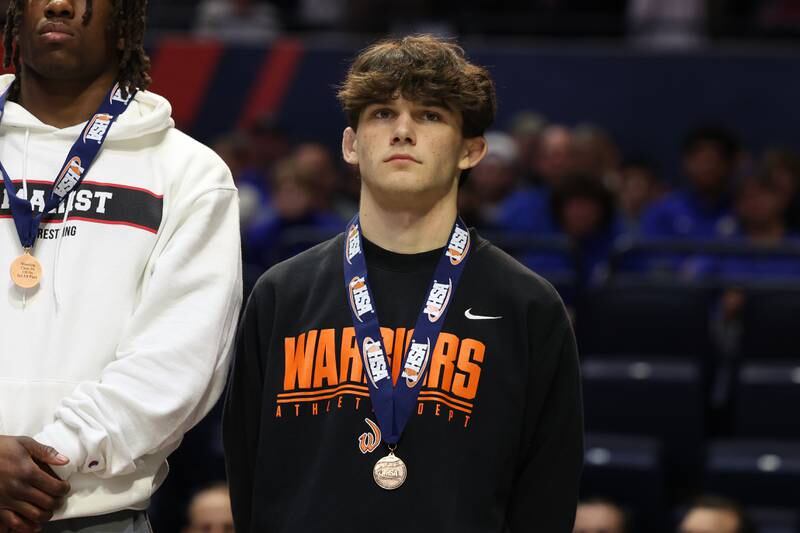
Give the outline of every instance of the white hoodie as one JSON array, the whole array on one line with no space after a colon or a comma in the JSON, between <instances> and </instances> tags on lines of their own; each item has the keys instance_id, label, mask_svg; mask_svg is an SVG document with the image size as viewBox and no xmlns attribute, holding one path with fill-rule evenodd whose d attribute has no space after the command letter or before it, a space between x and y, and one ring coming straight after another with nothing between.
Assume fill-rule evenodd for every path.
<instances>
[{"instance_id":1,"label":"white hoodie","mask_svg":"<svg viewBox=\"0 0 800 533\"><path fill-rule=\"evenodd\" d=\"M221 394L241 299L240 248L237 195L228 167L212 151L175 129L168 101L154 94L141 91L115 124L79 191L61 209L44 220L33 252L42 265L43 277L38 289L20 290L11 283L8 266L22 251L3 189L0 193L0 435L26 435L57 449L71 461L55 471L71 483L72 491L53 519L103 514L123 509L145 509L151 495L167 476L166 456L178 446L184 433L206 414ZM54 180L83 124L60 130L44 124L16 103L8 102L0 127L0 159L19 190L41 211L46 187ZM12 75L0 76L0 92L14 80Z\"/></svg>"}]
</instances>

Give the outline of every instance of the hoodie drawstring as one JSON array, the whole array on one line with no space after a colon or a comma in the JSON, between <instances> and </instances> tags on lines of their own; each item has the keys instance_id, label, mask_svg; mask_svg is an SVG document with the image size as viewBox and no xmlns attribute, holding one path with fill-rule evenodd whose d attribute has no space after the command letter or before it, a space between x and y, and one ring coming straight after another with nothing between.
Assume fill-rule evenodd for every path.
<instances>
[{"instance_id":1,"label":"hoodie drawstring","mask_svg":"<svg viewBox=\"0 0 800 533\"><path fill-rule=\"evenodd\" d=\"M22 189L24 198L29 199L27 185L27 165L30 136L30 130L26 128L25 132L23 150L22 169L21 173L22 179ZM27 302L27 290L22 290L22 306L24 310Z\"/></svg>"},{"instance_id":2,"label":"hoodie drawstring","mask_svg":"<svg viewBox=\"0 0 800 533\"><path fill-rule=\"evenodd\" d=\"M70 211L71 205L70 198L73 194L71 193L64 202L65 210L62 222L61 230L57 241L55 254L53 264L53 279L52 283L53 289L53 296L55 304L55 312L58 313L60 305L57 283L59 278L58 273L58 266L63 238L66 231L66 226Z\"/></svg>"}]
</instances>

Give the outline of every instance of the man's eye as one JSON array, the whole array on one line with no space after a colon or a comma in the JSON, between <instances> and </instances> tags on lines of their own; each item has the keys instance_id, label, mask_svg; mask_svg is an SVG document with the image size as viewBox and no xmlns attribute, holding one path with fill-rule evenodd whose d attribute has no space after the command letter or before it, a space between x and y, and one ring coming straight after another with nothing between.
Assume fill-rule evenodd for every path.
<instances>
[{"instance_id":1,"label":"man's eye","mask_svg":"<svg viewBox=\"0 0 800 533\"><path fill-rule=\"evenodd\" d=\"M380 119L385 119L390 118L392 114L390 110L388 109L377 109L373 114L374 117Z\"/></svg>"},{"instance_id":2,"label":"man's eye","mask_svg":"<svg viewBox=\"0 0 800 533\"><path fill-rule=\"evenodd\" d=\"M430 111L426 111L423 116L426 121L440 121L442 116L437 113Z\"/></svg>"}]
</instances>

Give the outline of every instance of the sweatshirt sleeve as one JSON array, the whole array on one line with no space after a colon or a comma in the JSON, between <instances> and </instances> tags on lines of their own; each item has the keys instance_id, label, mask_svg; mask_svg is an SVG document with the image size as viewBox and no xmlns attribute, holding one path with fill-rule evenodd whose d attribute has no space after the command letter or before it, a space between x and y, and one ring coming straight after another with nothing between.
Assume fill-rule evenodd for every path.
<instances>
[{"instance_id":1,"label":"sweatshirt sleeve","mask_svg":"<svg viewBox=\"0 0 800 533\"><path fill-rule=\"evenodd\" d=\"M555 297L556 301L548 307L549 320L531 313L528 325L531 339L530 354L533 362L529 382L525 425L523 436L521 459L518 464L508 515L509 532L546 531L550 533L570 533L573 529L580 477L583 461L583 422L581 388L576 343L567 313L559 299Z\"/></svg>"},{"instance_id":2,"label":"sweatshirt sleeve","mask_svg":"<svg viewBox=\"0 0 800 533\"><path fill-rule=\"evenodd\" d=\"M236 343L236 351L234 363L228 386L223 415L223 434L225 461L236 532L248 533L251 529L253 480L259 443L263 398L263 369L261 363L262 350L266 348L260 339L269 339L274 300L271 291L262 278L250 297L239 327Z\"/></svg>"},{"instance_id":3,"label":"sweatshirt sleeve","mask_svg":"<svg viewBox=\"0 0 800 533\"><path fill-rule=\"evenodd\" d=\"M142 282L141 296L124 330L113 359L104 369L97 380L81 382L56 408L53 420L33 438L57 449L71 460L67 465L55 469L58 475L66 479L76 472L107 478L134 472L139 458L146 455L167 452L175 447L185 433L212 408L223 390L241 299L241 264L237 193L227 168L220 162L212 161L202 166L206 177L215 177L214 185L190 194L176 194L176 200L165 218Z\"/></svg>"}]
</instances>

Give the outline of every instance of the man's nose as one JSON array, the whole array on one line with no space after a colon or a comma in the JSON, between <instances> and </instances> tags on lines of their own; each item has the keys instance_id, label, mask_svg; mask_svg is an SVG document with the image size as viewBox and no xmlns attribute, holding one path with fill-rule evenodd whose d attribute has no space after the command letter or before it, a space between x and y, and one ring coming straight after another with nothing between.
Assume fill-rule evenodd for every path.
<instances>
[{"instance_id":1,"label":"man's nose","mask_svg":"<svg viewBox=\"0 0 800 533\"><path fill-rule=\"evenodd\" d=\"M45 14L46 18L73 18L75 13L74 6L71 0L50 0L45 7Z\"/></svg>"},{"instance_id":2,"label":"man's nose","mask_svg":"<svg viewBox=\"0 0 800 533\"><path fill-rule=\"evenodd\" d=\"M392 141L392 144L403 143L414 145L416 141L415 136L414 125L412 117L407 113L399 113L395 122L395 128Z\"/></svg>"}]
</instances>

